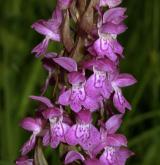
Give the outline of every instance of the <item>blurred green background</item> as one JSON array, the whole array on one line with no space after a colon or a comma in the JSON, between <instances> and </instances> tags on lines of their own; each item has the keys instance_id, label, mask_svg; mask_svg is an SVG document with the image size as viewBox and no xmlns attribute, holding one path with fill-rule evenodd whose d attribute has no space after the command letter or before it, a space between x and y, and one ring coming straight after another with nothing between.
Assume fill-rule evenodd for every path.
<instances>
[{"instance_id":1,"label":"blurred green background","mask_svg":"<svg viewBox=\"0 0 160 165\"><path fill-rule=\"evenodd\" d=\"M33 55L30 52L33 47L34 46L41 41L42 37L35 32L30 27L31 24L38 19L48 19L51 15L56 0L26 0L6 0L4 1L0 0L0 57L0 100L0 165L12 165L14 161L19 154L19 148L30 135L19 127L19 121L25 116L33 114L36 104L31 102L27 97L32 94L39 95L39 90L47 74L42 68L39 60L35 59ZM129 28L126 33L121 35L120 39L125 48L125 54L126 58L122 61L121 66L122 72L129 72L136 76L138 82L134 87L130 87L124 90L126 96L133 106L133 110L125 115L125 120L121 129L127 136L129 141L129 147L134 151L136 155L128 161L128 165L160 165L160 78L160 44L159 40L160 34L160 0L124 0L123 5L128 8L127 14L129 16L126 22ZM46 152L49 164L58 164L58 158L56 152L49 149Z\"/></svg>"}]
</instances>

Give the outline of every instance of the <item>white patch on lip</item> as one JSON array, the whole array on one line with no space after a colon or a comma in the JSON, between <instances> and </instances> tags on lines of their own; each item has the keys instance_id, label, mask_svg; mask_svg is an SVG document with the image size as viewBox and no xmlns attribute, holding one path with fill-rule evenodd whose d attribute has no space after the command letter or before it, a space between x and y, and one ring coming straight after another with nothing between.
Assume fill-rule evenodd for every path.
<instances>
[{"instance_id":1,"label":"white patch on lip","mask_svg":"<svg viewBox=\"0 0 160 165\"><path fill-rule=\"evenodd\" d=\"M93 69L95 76L95 87L102 87L103 83L106 79L107 76L105 71L103 71L97 70L94 66Z\"/></svg>"},{"instance_id":2,"label":"white patch on lip","mask_svg":"<svg viewBox=\"0 0 160 165\"><path fill-rule=\"evenodd\" d=\"M80 100L84 100L86 96L85 90L84 87L84 83L77 83L79 84L74 84L72 85L72 89L71 100L73 100L78 97Z\"/></svg>"},{"instance_id":3,"label":"white patch on lip","mask_svg":"<svg viewBox=\"0 0 160 165\"><path fill-rule=\"evenodd\" d=\"M108 146L106 147L105 148L105 152L104 150L106 158L110 163L113 163L115 158L115 148L113 147Z\"/></svg>"}]
</instances>

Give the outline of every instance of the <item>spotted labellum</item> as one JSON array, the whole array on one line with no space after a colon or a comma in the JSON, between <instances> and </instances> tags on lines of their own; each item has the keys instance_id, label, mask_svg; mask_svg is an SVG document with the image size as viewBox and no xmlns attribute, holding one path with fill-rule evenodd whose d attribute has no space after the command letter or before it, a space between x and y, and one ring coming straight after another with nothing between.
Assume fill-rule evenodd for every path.
<instances>
[{"instance_id":1,"label":"spotted labellum","mask_svg":"<svg viewBox=\"0 0 160 165\"><path fill-rule=\"evenodd\" d=\"M47 161L43 152L43 147L50 147L54 150L59 148L59 160L64 157L64 161L60 164L71 164L78 161L79 164L90 165L125 165L128 158L135 154L128 149L126 136L119 132L118 130L123 122L124 115L127 109L131 111L131 105L123 93L123 88L133 85L138 81L129 73L121 73L119 66L121 61L125 58L124 52L124 48L118 40L118 36L128 29L124 22L127 17L125 8L119 6L123 0L58 0L51 17L47 20L41 19L32 24L32 28L45 38L31 51L42 63L43 68L49 73L42 85L39 96L31 95L30 99L36 102L37 106L34 117L27 117L22 120L21 125L22 128L32 133L29 139L24 144L21 149L21 155L16 161L16 165L48 165ZM47 47L51 44L56 44L60 45L61 49L50 52ZM33 157L28 158L33 154Z\"/></svg>"}]
</instances>

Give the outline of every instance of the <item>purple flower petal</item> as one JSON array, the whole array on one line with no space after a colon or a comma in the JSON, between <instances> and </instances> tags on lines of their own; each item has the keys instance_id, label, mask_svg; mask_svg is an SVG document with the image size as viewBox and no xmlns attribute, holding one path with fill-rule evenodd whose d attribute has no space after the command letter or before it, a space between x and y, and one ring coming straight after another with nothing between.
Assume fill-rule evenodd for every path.
<instances>
[{"instance_id":1,"label":"purple flower petal","mask_svg":"<svg viewBox=\"0 0 160 165\"><path fill-rule=\"evenodd\" d=\"M123 73L124 74L120 74L116 77L118 78L113 82L115 82L117 86L122 87L124 87L132 85L136 83L137 81L133 76L129 74Z\"/></svg>"},{"instance_id":2,"label":"purple flower petal","mask_svg":"<svg viewBox=\"0 0 160 165\"><path fill-rule=\"evenodd\" d=\"M114 49L111 41L106 39L100 38L94 42L94 46L93 44L95 51L96 49L97 54L99 57L103 57L107 56L111 61L115 61L117 60L117 56L115 51L114 53Z\"/></svg>"},{"instance_id":3,"label":"purple flower petal","mask_svg":"<svg viewBox=\"0 0 160 165\"><path fill-rule=\"evenodd\" d=\"M50 131L48 129L43 137L43 141L42 141L44 146L48 146L50 143Z\"/></svg>"},{"instance_id":4,"label":"purple flower petal","mask_svg":"<svg viewBox=\"0 0 160 165\"><path fill-rule=\"evenodd\" d=\"M76 136L78 139L78 143L83 149L88 151L91 152L92 152L95 147L100 143L100 134L96 127L95 127L91 124L86 125L84 124L78 124L76 130Z\"/></svg>"},{"instance_id":5,"label":"purple flower petal","mask_svg":"<svg viewBox=\"0 0 160 165\"><path fill-rule=\"evenodd\" d=\"M82 107L81 108L82 103L79 99L75 99L71 101L70 102L70 106L73 111L77 113L78 112L80 111Z\"/></svg>"},{"instance_id":6,"label":"purple flower petal","mask_svg":"<svg viewBox=\"0 0 160 165\"><path fill-rule=\"evenodd\" d=\"M39 33L45 36L49 36L47 37L55 41L60 41L60 36L59 31L58 27L59 29L59 25L54 22L53 20L43 21L45 20L40 20L38 21L32 25L32 29L33 28Z\"/></svg>"},{"instance_id":7,"label":"purple flower petal","mask_svg":"<svg viewBox=\"0 0 160 165\"><path fill-rule=\"evenodd\" d=\"M33 159L29 159L27 156L23 156L19 158L16 160L16 165L33 165Z\"/></svg>"},{"instance_id":8,"label":"purple flower petal","mask_svg":"<svg viewBox=\"0 0 160 165\"><path fill-rule=\"evenodd\" d=\"M107 140L107 145L110 146L118 147L123 146L127 146L127 140L125 136L121 134L111 134L113 135L108 135L107 139L106 142Z\"/></svg>"},{"instance_id":9,"label":"purple flower petal","mask_svg":"<svg viewBox=\"0 0 160 165\"><path fill-rule=\"evenodd\" d=\"M122 120L123 115L121 114L117 114L119 115L115 115L111 117L107 120L105 124L105 128L107 129L107 133L110 134L112 134L116 132L119 128L121 126Z\"/></svg>"},{"instance_id":10,"label":"purple flower petal","mask_svg":"<svg viewBox=\"0 0 160 165\"><path fill-rule=\"evenodd\" d=\"M75 136L76 128L78 126L74 125L73 125L67 132L65 136L66 140L68 144L73 146L78 144L77 137Z\"/></svg>"},{"instance_id":11,"label":"purple flower petal","mask_svg":"<svg viewBox=\"0 0 160 165\"><path fill-rule=\"evenodd\" d=\"M35 145L36 141L36 136L33 134L27 142L22 146L21 153L23 155L25 155L33 149Z\"/></svg>"},{"instance_id":12,"label":"purple flower petal","mask_svg":"<svg viewBox=\"0 0 160 165\"><path fill-rule=\"evenodd\" d=\"M96 159L89 159L85 161L85 165L105 165L107 164L103 164L100 160ZM109 164L108 163L108 165L109 165Z\"/></svg>"},{"instance_id":13,"label":"purple flower petal","mask_svg":"<svg viewBox=\"0 0 160 165\"><path fill-rule=\"evenodd\" d=\"M61 94L58 99L58 103L62 105L69 105L70 102L69 101L71 94L71 90L70 89L66 91Z\"/></svg>"},{"instance_id":14,"label":"purple flower petal","mask_svg":"<svg viewBox=\"0 0 160 165\"><path fill-rule=\"evenodd\" d=\"M95 88L95 75L91 75L88 79L85 85L85 90L88 96L89 96L93 98L98 98L99 97L101 92L101 88Z\"/></svg>"},{"instance_id":15,"label":"purple flower petal","mask_svg":"<svg viewBox=\"0 0 160 165\"><path fill-rule=\"evenodd\" d=\"M86 96L86 100L85 98L84 102L82 102L82 104L85 108L91 110L89 111L94 111L98 109L100 107L99 102L100 100L95 99L97 98L92 98L88 96Z\"/></svg>"},{"instance_id":16,"label":"purple flower petal","mask_svg":"<svg viewBox=\"0 0 160 165\"><path fill-rule=\"evenodd\" d=\"M40 56L45 54L46 53L49 42L49 40L50 39L46 38L44 40L35 47L33 48L32 53L36 53L36 55L35 55L37 58L40 57Z\"/></svg>"},{"instance_id":17,"label":"purple flower petal","mask_svg":"<svg viewBox=\"0 0 160 165\"><path fill-rule=\"evenodd\" d=\"M30 117L26 117L28 118L24 118L21 122L21 127L25 129L26 130L34 132L39 132L41 129L40 125L38 124L36 120Z\"/></svg>"},{"instance_id":18,"label":"purple flower petal","mask_svg":"<svg viewBox=\"0 0 160 165\"><path fill-rule=\"evenodd\" d=\"M51 108L44 111L42 113L45 119L51 119L52 118L61 116L62 114L60 110L61 109L54 107L56 108Z\"/></svg>"},{"instance_id":19,"label":"purple flower petal","mask_svg":"<svg viewBox=\"0 0 160 165\"><path fill-rule=\"evenodd\" d=\"M115 107L116 107L119 112L124 113L125 113L125 109L127 108L127 109L131 110L131 106L128 101L123 97L125 96L123 96L121 91L115 91L113 98L113 103Z\"/></svg>"},{"instance_id":20,"label":"purple flower petal","mask_svg":"<svg viewBox=\"0 0 160 165\"><path fill-rule=\"evenodd\" d=\"M53 61L65 69L70 72L75 71L77 71L77 65L76 61L71 58L67 57L60 57L58 58L53 58Z\"/></svg>"},{"instance_id":21,"label":"purple flower petal","mask_svg":"<svg viewBox=\"0 0 160 165\"><path fill-rule=\"evenodd\" d=\"M31 99L38 101L42 103L48 107L49 108L55 107L54 106L50 100L46 97L40 96L30 96Z\"/></svg>"},{"instance_id":22,"label":"purple flower petal","mask_svg":"<svg viewBox=\"0 0 160 165\"><path fill-rule=\"evenodd\" d=\"M121 5L122 0L100 0L100 6L109 6L109 8L115 7L119 5L120 3Z\"/></svg>"},{"instance_id":23,"label":"purple flower petal","mask_svg":"<svg viewBox=\"0 0 160 165\"><path fill-rule=\"evenodd\" d=\"M85 110L81 110L81 111L77 113L77 117L79 121L86 123L91 123L92 121L92 115L90 111L83 109Z\"/></svg>"},{"instance_id":24,"label":"purple flower petal","mask_svg":"<svg viewBox=\"0 0 160 165\"><path fill-rule=\"evenodd\" d=\"M100 28L101 33L105 33L116 34L120 34L126 31L127 30L127 26L125 24L121 23L117 25L112 23L107 23L103 25L102 24L101 30Z\"/></svg>"},{"instance_id":25,"label":"purple flower petal","mask_svg":"<svg viewBox=\"0 0 160 165\"><path fill-rule=\"evenodd\" d=\"M68 79L69 83L73 85L73 84L77 84L82 83L85 81L85 77L82 73L76 72L75 71L68 74Z\"/></svg>"},{"instance_id":26,"label":"purple flower petal","mask_svg":"<svg viewBox=\"0 0 160 165\"><path fill-rule=\"evenodd\" d=\"M113 8L106 11L103 16L103 23L110 22L114 24L119 24L127 17L125 16L124 15L125 11L126 13L126 8L119 7L117 8Z\"/></svg>"},{"instance_id":27,"label":"purple flower petal","mask_svg":"<svg viewBox=\"0 0 160 165\"><path fill-rule=\"evenodd\" d=\"M65 164L68 164L73 162L77 160L79 160L84 161L85 159L83 155L78 152L74 151L69 151L66 156L65 159Z\"/></svg>"},{"instance_id":28,"label":"purple flower petal","mask_svg":"<svg viewBox=\"0 0 160 165\"><path fill-rule=\"evenodd\" d=\"M113 40L111 43L111 44L113 47L113 51L117 54L119 54L123 59L123 52L124 48L122 46L117 40Z\"/></svg>"},{"instance_id":29,"label":"purple flower petal","mask_svg":"<svg viewBox=\"0 0 160 165\"><path fill-rule=\"evenodd\" d=\"M94 59L87 61L86 60L83 64L83 67L88 69L89 68L91 70L93 70L93 67L100 71L111 72L113 72L116 68L115 64L110 60L105 58L102 58L98 59Z\"/></svg>"},{"instance_id":30,"label":"purple flower petal","mask_svg":"<svg viewBox=\"0 0 160 165\"><path fill-rule=\"evenodd\" d=\"M134 153L126 148L125 147L121 147L118 154L117 162L119 162L119 165L125 165L126 161L130 156L134 155Z\"/></svg>"}]
</instances>

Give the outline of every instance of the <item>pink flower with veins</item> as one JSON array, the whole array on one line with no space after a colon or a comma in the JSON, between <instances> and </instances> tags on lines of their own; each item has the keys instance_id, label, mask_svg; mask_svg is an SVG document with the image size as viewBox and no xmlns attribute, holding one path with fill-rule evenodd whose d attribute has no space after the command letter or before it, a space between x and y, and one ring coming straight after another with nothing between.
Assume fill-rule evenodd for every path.
<instances>
[{"instance_id":1,"label":"pink flower with veins","mask_svg":"<svg viewBox=\"0 0 160 165\"><path fill-rule=\"evenodd\" d=\"M92 119L91 112L84 109L85 110L81 110L78 114L77 112L77 123L72 126L68 131L66 135L66 139L68 144L71 145L76 145L78 144L85 150L89 153L91 153L93 149L100 141L100 134L97 128L91 123L92 121Z\"/></svg>"},{"instance_id":2,"label":"pink flower with veins","mask_svg":"<svg viewBox=\"0 0 160 165\"><path fill-rule=\"evenodd\" d=\"M50 144L52 148L56 148L59 144L60 142L64 142L64 143L66 142L65 137L65 135L67 131L70 127L68 124L63 121L63 111L60 109L55 107L51 109L49 109L43 112L43 114L44 118L49 120L50 126L50 127L46 132L43 138L43 144L46 146Z\"/></svg>"},{"instance_id":3,"label":"pink flower with veins","mask_svg":"<svg viewBox=\"0 0 160 165\"><path fill-rule=\"evenodd\" d=\"M24 118L21 123L21 127L28 131L31 131L32 133L32 134L29 140L23 145L21 149L21 153L22 155L26 155L29 152L35 147L36 141L36 137L39 135L43 128L45 123L44 122L43 120L39 118L34 118L36 119L29 117L25 118Z\"/></svg>"},{"instance_id":4,"label":"pink flower with veins","mask_svg":"<svg viewBox=\"0 0 160 165\"><path fill-rule=\"evenodd\" d=\"M109 6L107 7L111 8L115 7L121 4L122 0L100 0L100 4L98 5L103 6Z\"/></svg>"},{"instance_id":5,"label":"pink flower with veins","mask_svg":"<svg viewBox=\"0 0 160 165\"><path fill-rule=\"evenodd\" d=\"M75 71L68 74L68 78L69 82L72 86L71 89L69 89L61 94L59 97L58 102L62 105L70 105L71 109L75 112L79 112L83 107L91 111L94 111L98 109L99 107L99 101L101 101L97 98L93 98L87 95L87 93L85 85L86 83L85 76L81 73Z\"/></svg>"}]
</instances>

